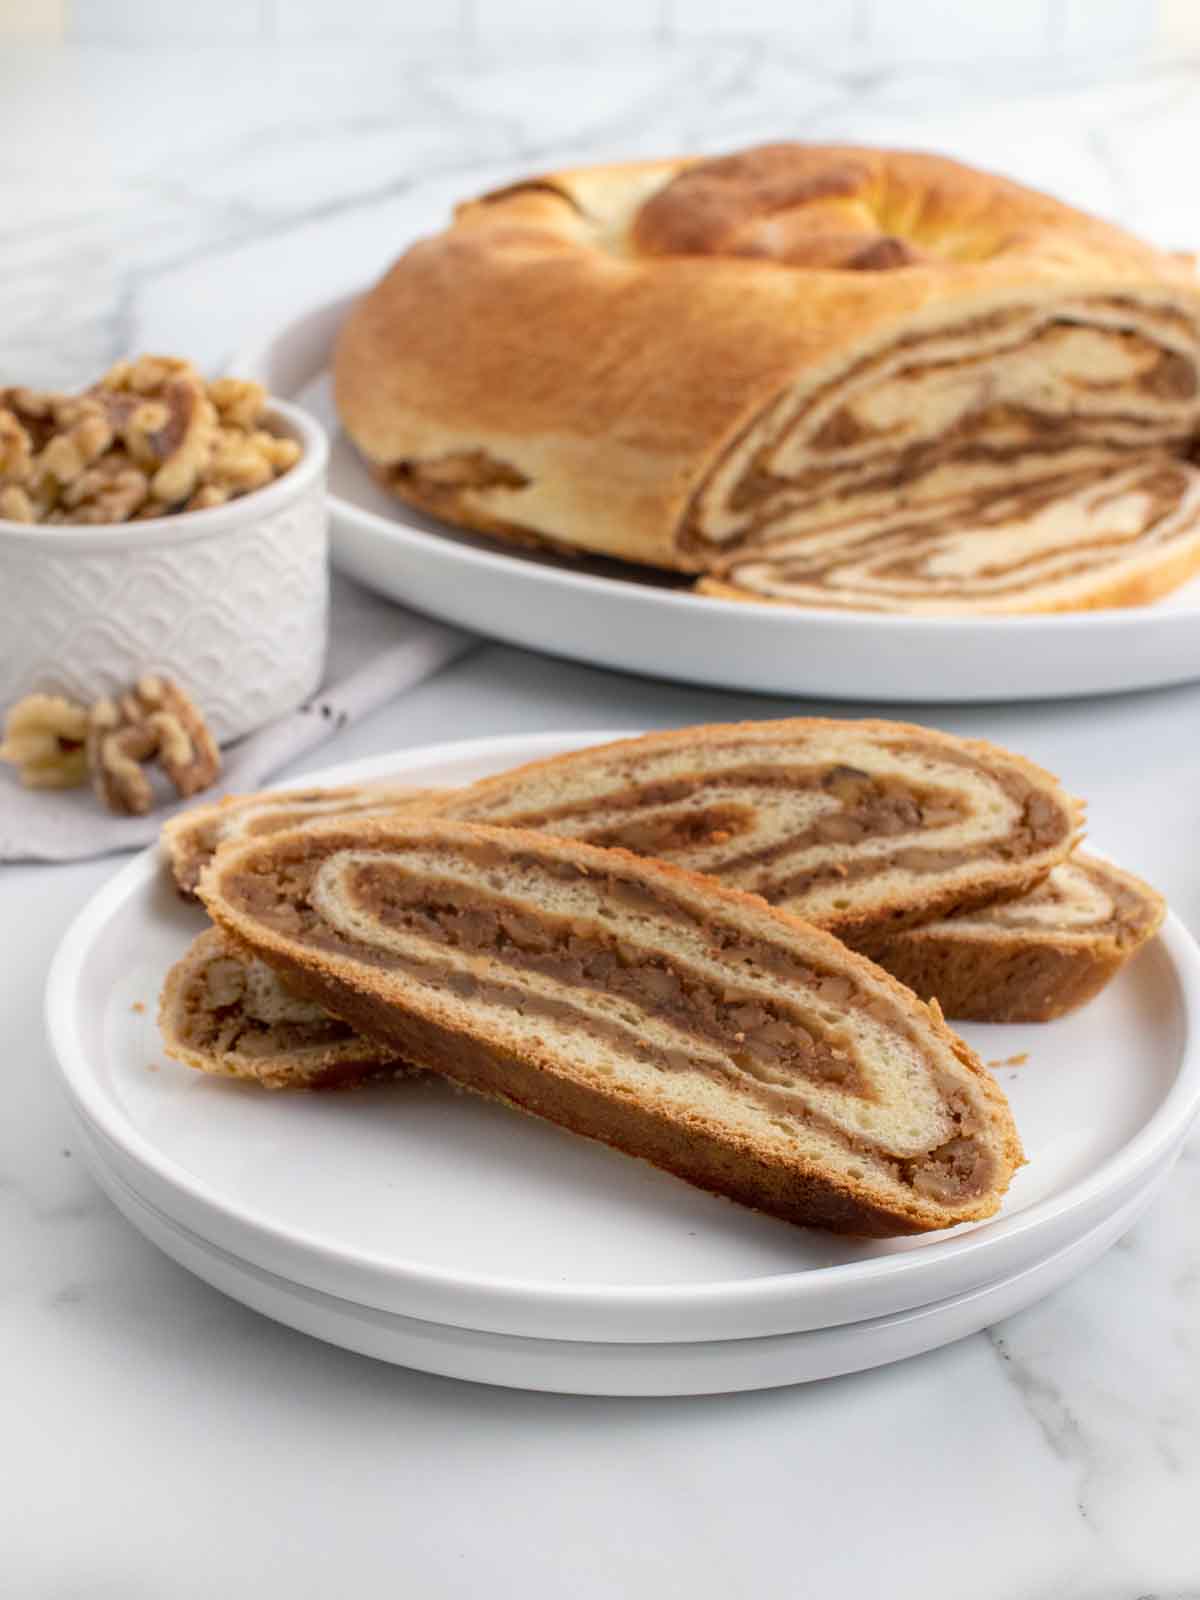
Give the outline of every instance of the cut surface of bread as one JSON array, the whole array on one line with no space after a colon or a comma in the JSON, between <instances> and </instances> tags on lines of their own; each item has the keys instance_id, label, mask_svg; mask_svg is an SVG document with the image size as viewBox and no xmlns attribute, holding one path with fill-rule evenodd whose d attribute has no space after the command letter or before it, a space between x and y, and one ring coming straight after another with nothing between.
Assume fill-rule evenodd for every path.
<instances>
[{"instance_id":1,"label":"cut surface of bread","mask_svg":"<svg viewBox=\"0 0 1200 1600\"><path fill-rule=\"evenodd\" d=\"M719 157L626 163L542 174L459 206L449 227L413 246L350 312L335 346L335 395L343 424L382 482L401 498L456 524L712 577L726 595L819 606L983 612L1139 603L1182 581L1200 565L1200 476L1188 463L1200 416L1200 282L1192 265L1044 194L933 154L833 145L775 144Z\"/></svg>"},{"instance_id":2,"label":"cut surface of bread","mask_svg":"<svg viewBox=\"0 0 1200 1600\"><path fill-rule=\"evenodd\" d=\"M1074 1010L1095 996L1160 927L1167 906L1159 894L1133 875L1081 852L1055 868L1039 887L1019 899L972 911L885 937L870 952L877 961L919 995L936 998L945 1016L959 1020L1003 1023L1046 1022Z\"/></svg>"},{"instance_id":3,"label":"cut surface of bread","mask_svg":"<svg viewBox=\"0 0 1200 1600\"><path fill-rule=\"evenodd\" d=\"M158 1025L168 1055L205 1073L253 1081L267 1088L333 1088L410 1070L392 1049L368 1040L319 1005L290 991L270 967L253 957L230 949L216 928L204 931L167 974L160 1000Z\"/></svg>"},{"instance_id":4,"label":"cut surface of bread","mask_svg":"<svg viewBox=\"0 0 1200 1600\"><path fill-rule=\"evenodd\" d=\"M177 886L184 897L193 897L199 877L219 845L228 839L255 836L342 814L377 814L419 803L438 792L402 784L384 782L355 786L269 791L229 797L215 803L192 808L165 823L160 836Z\"/></svg>"},{"instance_id":5,"label":"cut surface of bread","mask_svg":"<svg viewBox=\"0 0 1200 1600\"><path fill-rule=\"evenodd\" d=\"M763 897L855 943L879 933L1027 891L1069 854L1078 832L1078 807L1049 773L997 747L906 724L875 720L793 719L681 729L590 748L524 766L429 802L429 814L493 825L529 828L663 859Z\"/></svg>"},{"instance_id":6,"label":"cut surface of bread","mask_svg":"<svg viewBox=\"0 0 1200 1600\"><path fill-rule=\"evenodd\" d=\"M796 1223L881 1235L936 1229L993 1214L1022 1155L1005 1099L982 1065L932 1010L878 968L821 931L734 890L661 863L533 833L395 816L325 824L224 847L201 879L200 896L225 935L272 966L288 983L382 1045L461 1084L654 1163L699 1186Z\"/></svg>"},{"instance_id":7,"label":"cut surface of bread","mask_svg":"<svg viewBox=\"0 0 1200 1600\"><path fill-rule=\"evenodd\" d=\"M713 596L862 611L936 615L1048 612L1148 603L1177 586L1200 566L1200 468L1166 456L1144 456L1099 469L1045 479L993 494L983 501L948 490L946 501L898 515L888 506L851 515L837 505L806 529L781 535L759 550L736 555L697 583L699 591Z\"/></svg>"}]
</instances>

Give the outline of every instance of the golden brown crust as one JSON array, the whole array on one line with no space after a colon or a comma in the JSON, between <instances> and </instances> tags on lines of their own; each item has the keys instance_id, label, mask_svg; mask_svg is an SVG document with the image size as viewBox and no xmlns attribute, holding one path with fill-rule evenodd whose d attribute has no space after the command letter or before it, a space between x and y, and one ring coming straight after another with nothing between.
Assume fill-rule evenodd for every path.
<instances>
[{"instance_id":1,"label":"golden brown crust","mask_svg":"<svg viewBox=\"0 0 1200 1600\"><path fill-rule=\"evenodd\" d=\"M1157 266L1161 253L1119 229L1003 177L932 154L859 147L781 143L687 162L636 211L630 232L638 252L651 255L735 255L805 267L887 271L916 262L946 269L1012 258L1036 259L1064 252L1102 255ZM846 254L833 246L846 240Z\"/></svg>"},{"instance_id":2,"label":"golden brown crust","mask_svg":"<svg viewBox=\"0 0 1200 1600\"><path fill-rule=\"evenodd\" d=\"M1200 308L1200 291L1191 268L1118 229L1014 183L934 156L833 146L789 146L728 157L738 181L715 177L723 163L684 160L616 165L547 175L460 207L451 228L414 246L350 312L335 349L335 399L348 432L370 463L396 472L395 487L405 498L463 526L512 536L514 529L627 560L680 570L703 571L709 560L680 537L693 498L730 447L798 379L907 330L961 327L994 311L1099 296ZM480 480L426 481L425 475L476 453L492 468ZM697 196L716 188L719 201L697 218ZM826 246L850 230L851 257Z\"/></svg>"},{"instance_id":3,"label":"golden brown crust","mask_svg":"<svg viewBox=\"0 0 1200 1600\"><path fill-rule=\"evenodd\" d=\"M208 868L198 888L203 902L224 933L282 974L290 986L320 1003L368 1036L472 1089L648 1160L700 1186L796 1223L874 1235L924 1231L993 1214L1022 1153L1006 1100L975 1054L947 1028L936 1006L927 1008L899 983L812 926L766 905L764 901L671 865L518 830L421 821L421 832L398 818L329 823L225 848ZM607 1092L571 1075L550 1049L534 1044L517 1055L482 1032L470 1036L452 1024L450 1010L420 1009L399 999L379 970L303 944L239 904L237 882L261 874L267 883L292 854L330 856L341 850L387 850L430 842L479 844L503 857L526 851L572 863L587 876L620 870L648 883L689 892L732 919L741 913L807 952L817 949L834 966L867 973L959 1060L987 1103L999 1144L995 1185L951 1212L914 1192L901 1203L880 1205L878 1192L840 1172L827 1173L720 1126L699 1111L681 1121L623 1091Z\"/></svg>"}]
</instances>

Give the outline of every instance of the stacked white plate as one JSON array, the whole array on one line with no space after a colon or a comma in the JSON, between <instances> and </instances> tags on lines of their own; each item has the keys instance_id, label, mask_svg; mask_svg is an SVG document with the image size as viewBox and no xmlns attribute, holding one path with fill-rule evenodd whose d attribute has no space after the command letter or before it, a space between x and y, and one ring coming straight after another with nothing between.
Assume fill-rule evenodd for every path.
<instances>
[{"instance_id":1,"label":"stacked white plate","mask_svg":"<svg viewBox=\"0 0 1200 1600\"><path fill-rule=\"evenodd\" d=\"M1100 998L1075 1016L1046 1026L963 1028L1009 1095L1029 1158L995 1220L918 1240L855 1241L794 1228L694 1190L642 1163L422 1078L332 1095L279 1095L191 1072L164 1057L153 1017L163 973L205 923L200 911L179 901L154 850L121 869L72 924L53 962L46 997L51 1038L94 1174L128 1219L165 1251L209 1283L277 1320L356 1351L428 1371L512 1386L590 1394L687 1394L771 1387L872 1367L947 1343L1020 1310L1091 1263L1132 1224L1164 1182L1200 1105L1200 951L1175 919ZM482 740L379 758L319 774L312 780L341 784L392 775L430 786L457 783L616 734Z\"/></svg>"}]
</instances>

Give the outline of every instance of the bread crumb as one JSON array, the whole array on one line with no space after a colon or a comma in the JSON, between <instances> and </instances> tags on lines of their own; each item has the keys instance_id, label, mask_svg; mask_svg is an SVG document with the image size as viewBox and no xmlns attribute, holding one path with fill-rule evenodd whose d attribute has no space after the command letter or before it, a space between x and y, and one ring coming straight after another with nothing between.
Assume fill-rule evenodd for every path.
<instances>
[{"instance_id":1,"label":"bread crumb","mask_svg":"<svg viewBox=\"0 0 1200 1600\"><path fill-rule=\"evenodd\" d=\"M160 1069L159 1064L153 1062L151 1063L147 1063L146 1070L153 1073L157 1073Z\"/></svg>"},{"instance_id":2,"label":"bread crumb","mask_svg":"<svg viewBox=\"0 0 1200 1600\"><path fill-rule=\"evenodd\" d=\"M144 1014L146 1009L145 1003L140 1001L134 1001L131 1005L131 1012L138 1014Z\"/></svg>"},{"instance_id":3,"label":"bread crumb","mask_svg":"<svg viewBox=\"0 0 1200 1600\"><path fill-rule=\"evenodd\" d=\"M1028 1052L1023 1052L1007 1058L989 1061L987 1065L991 1068L1012 1067L1024 1065L1028 1062L1029 1058Z\"/></svg>"}]
</instances>

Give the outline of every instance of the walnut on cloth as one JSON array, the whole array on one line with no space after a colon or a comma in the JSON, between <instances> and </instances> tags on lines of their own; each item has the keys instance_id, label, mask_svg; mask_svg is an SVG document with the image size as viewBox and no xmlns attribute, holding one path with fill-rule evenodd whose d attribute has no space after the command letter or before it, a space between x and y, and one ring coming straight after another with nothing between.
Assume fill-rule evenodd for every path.
<instances>
[{"instance_id":1,"label":"walnut on cloth","mask_svg":"<svg viewBox=\"0 0 1200 1600\"><path fill-rule=\"evenodd\" d=\"M0 516L20 522L54 524L112 524L216 506L266 484L289 470L301 456L298 442L270 433L264 422L268 395L259 383L228 377L208 383L190 362L177 357L145 356L118 363L85 393L69 395L20 387L0 388Z\"/></svg>"},{"instance_id":2,"label":"walnut on cloth","mask_svg":"<svg viewBox=\"0 0 1200 1600\"><path fill-rule=\"evenodd\" d=\"M141 815L154 808L154 793L146 767L152 760L159 766L181 797L189 797L212 785L220 771L220 753L198 709L179 687L166 678L148 675L139 680L134 689L116 698L102 698L95 703L88 716L87 759L93 786L100 799L114 812Z\"/></svg>"},{"instance_id":3,"label":"walnut on cloth","mask_svg":"<svg viewBox=\"0 0 1200 1600\"><path fill-rule=\"evenodd\" d=\"M90 709L58 696L33 693L8 711L0 759L16 765L22 783L29 788L69 788L91 782L97 795L113 813L145 815L157 803L148 766L156 764L181 797L187 798L210 786L221 773L220 753L199 709L176 683L160 675L144 675L127 693L97 700Z\"/></svg>"},{"instance_id":4,"label":"walnut on cloth","mask_svg":"<svg viewBox=\"0 0 1200 1600\"><path fill-rule=\"evenodd\" d=\"M87 777L86 741L88 718L87 710L60 696L33 693L12 707L5 720L4 738L0 745L0 760L16 765L22 783L29 789L56 789L75 787L85 782Z\"/></svg>"}]
</instances>

